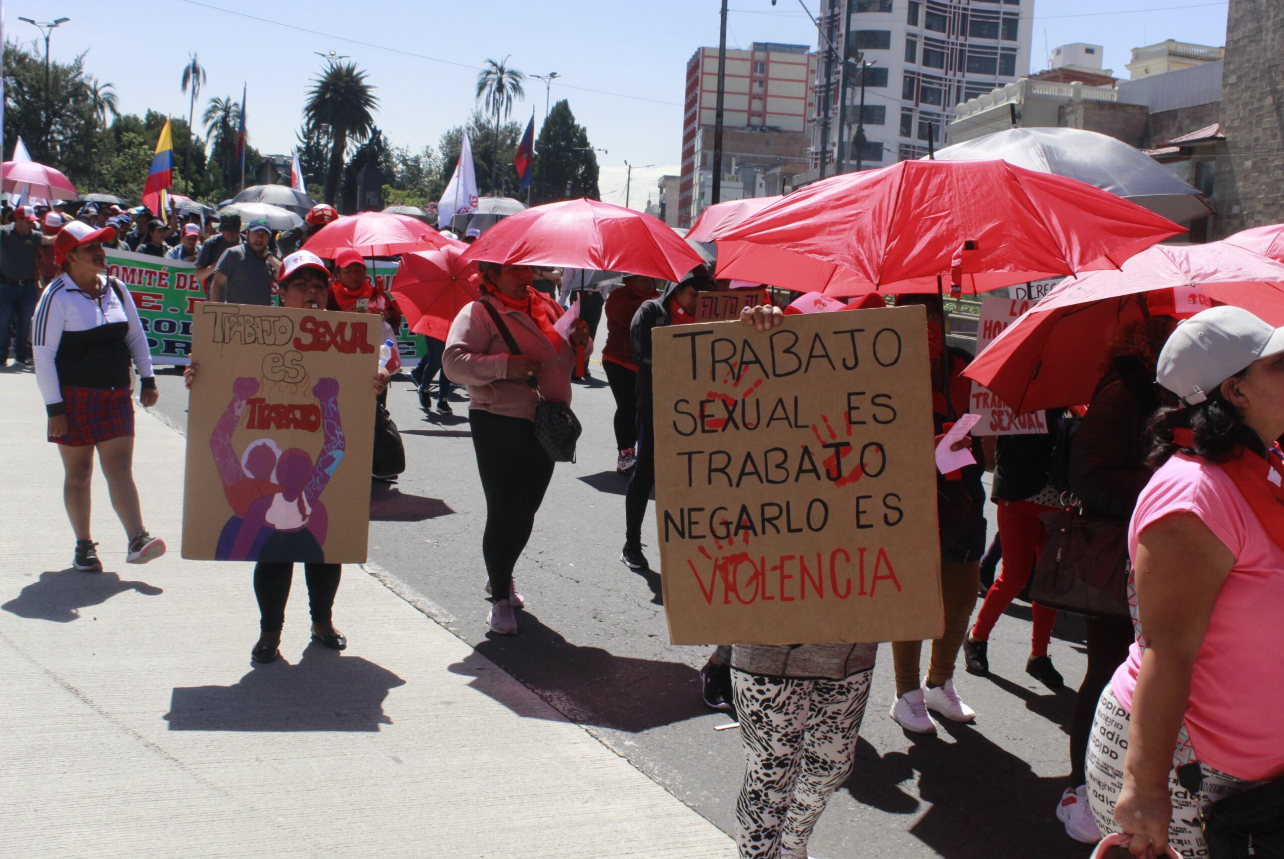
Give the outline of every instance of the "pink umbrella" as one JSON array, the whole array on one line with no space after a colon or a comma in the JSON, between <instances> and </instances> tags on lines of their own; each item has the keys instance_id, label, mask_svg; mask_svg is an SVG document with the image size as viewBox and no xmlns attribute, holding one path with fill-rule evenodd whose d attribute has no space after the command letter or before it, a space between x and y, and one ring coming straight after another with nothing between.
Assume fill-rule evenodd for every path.
<instances>
[{"instance_id":1,"label":"pink umbrella","mask_svg":"<svg viewBox=\"0 0 1284 859\"><path fill-rule=\"evenodd\" d=\"M47 199L62 198L76 198L80 195L72 183L58 170L33 161L18 162L10 161L2 164L3 180L3 190L11 192L16 191L20 185L28 185L27 193L35 197L42 197Z\"/></svg>"},{"instance_id":2,"label":"pink umbrella","mask_svg":"<svg viewBox=\"0 0 1284 859\"><path fill-rule=\"evenodd\" d=\"M1094 272L1065 280L1015 321L978 356L963 373L998 396L1018 414L1089 402L1101 375L1100 368L1109 347L1111 332L1123 323L1141 319L1151 293L1158 304L1189 312L1201 309L1200 298L1245 308L1275 326L1284 325L1284 265L1233 245L1220 242L1201 245L1152 247L1124 262L1120 270Z\"/></svg>"},{"instance_id":3,"label":"pink umbrella","mask_svg":"<svg viewBox=\"0 0 1284 859\"><path fill-rule=\"evenodd\" d=\"M332 258L342 249L354 249L369 257L392 256L404 253L443 247L451 241L434 228L408 216L376 212L364 212L356 215L342 217L328 224L307 240L302 248L325 258Z\"/></svg>"},{"instance_id":4,"label":"pink umbrella","mask_svg":"<svg viewBox=\"0 0 1284 859\"><path fill-rule=\"evenodd\" d=\"M1274 224L1241 231L1226 238L1223 242L1246 249L1279 262L1284 262L1284 224Z\"/></svg>"},{"instance_id":5,"label":"pink umbrella","mask_svg":"<svg viewBox=\"0 0 1284 859\"><path fill-rule=\"evenodd\" d=\"M444 341L454 318L465 305L479 298L480 275L475 264L461 264L459 258L468 246L461 242L450 241L448 245L436 249L404 254L391 288L413 332Z\"/></svg>"},{"instance_id":6,"label":"pink umbrella","mask_svg":"<svg viewBox=\"0 0 1284 859\"><path fill-rule=\"evenodd\" d=\"M685 237L688 241L710 242L719 237L721 233L736 226L782 198L780 195L760 198L749 198L711 205L703 210Z\"/></svg>"}]
</instances>

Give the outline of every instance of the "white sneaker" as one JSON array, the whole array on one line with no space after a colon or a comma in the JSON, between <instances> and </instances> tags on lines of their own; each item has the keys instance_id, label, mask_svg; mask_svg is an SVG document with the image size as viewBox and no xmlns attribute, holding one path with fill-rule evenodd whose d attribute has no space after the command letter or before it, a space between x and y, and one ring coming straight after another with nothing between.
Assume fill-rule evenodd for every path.
<instances>
[{"instance_id":1,"label":"white sneaker","mask_svg":"<svg viewBox=\"0 0 1284 859\"><path fill-rule=\"evenodd\" d=\"M514 609L523 609L525 606L524 596L517 592L515 586L515 578L510 582L509 601ZM488 595L492 594L492 588L488 579L484 586L485 591Z\"/></svg>"},{"instance_id":2,"label":"white sneaker","mask_svg":"<svg viewBox=\"0 0 1284 859\"><path fill-rule=\"evenodd\" d=\"M937 725L928 713L924 700L923 690L919 688L911 691L897 698L890 711L890 717L908 732L929 735L935 735L938 730Z\"/></svg>"},{"instance_id":3,"label":"white sneaker","mask_svg":"<svg viewBox=\"0 0 1284 859\"><path fill-rule=\"evenodd\" d=\"M1087 797L1087 787L1085 785L1078 788L1066 788L1056 810L1056 818L1064 824L1067 834L1076 841L1087 844L1094 844L1102 840L1103 836L1091 812Z\"/></svg>"},{"instance_id":4,"label":"white sneaker","mask_svg":"<svg viewBox=\"0 0 1284 859\"><path fill-rule=\"evenodd\" d=\"M924 687L922 691L926 707L952 721L964 723L970 723L975 720L976 712L962 701L955 691L952 679L949 679L941 687Z\"/></svg>"},{"instance_id":5,"label":"white sneaker","mask_svg":"<svg viewBox=\"0 0 1284 859\"><path fill-rule=\"evenodd\" d=\"M506 635L515 635L518 631L517 623L512 606L508 600L501 600L493 603L488 615L488 625L494 633Z\"/></svg>"}]
</instances>

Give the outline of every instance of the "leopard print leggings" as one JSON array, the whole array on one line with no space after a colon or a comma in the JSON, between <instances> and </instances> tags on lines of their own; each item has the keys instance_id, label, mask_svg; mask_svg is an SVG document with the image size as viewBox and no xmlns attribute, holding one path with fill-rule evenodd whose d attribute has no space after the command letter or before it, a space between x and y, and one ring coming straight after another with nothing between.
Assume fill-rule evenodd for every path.
<instances>
[{"instance_id":1,"label":"leopard print leggings","mask_svg":"<svg viewBox=\"0 0 1284 859\"><path fill-rule=\"evenodd\" d=\"M872 671L865 671L838 681L768 677L732 670L734 697L746 759L746 771L737 804L739 856L743 859L805 859L808 840L832 793L845 781L853 766L858 734L868 700Z\"/></svg>"}]
</instances>

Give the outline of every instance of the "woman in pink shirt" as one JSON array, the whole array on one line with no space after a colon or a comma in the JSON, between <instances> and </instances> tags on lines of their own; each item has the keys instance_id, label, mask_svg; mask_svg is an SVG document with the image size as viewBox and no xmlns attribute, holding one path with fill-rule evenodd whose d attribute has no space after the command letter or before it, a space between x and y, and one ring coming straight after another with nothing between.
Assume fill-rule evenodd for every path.
<instances>
[{"instance_id":1,"label":"woman in pink shirt","mask_svg":"<svg viewBox=\"0 0 1284 859\"><path fill-rule=\"evenodd\" d=\"M1135 572L1130 591L1137 641L1100 698L1087 757L1090 805L1101 830L1131 834L1131 853L1161 855L1169 844L1185 857L1208 855L1198 813L1211 803L1284 774L1284 686L1279 682L1278 661L1284 636L1284 459L1274 441L1284 433L1284 329L1275 329L1246 310L1218 306L1180 324L1163 349L1158 364L1158 382L1181 399L1181 407L1161 410L1151 423L1152 464L1159 467L1138 500L1128 533Z\"/></svg>"}]
</instances>

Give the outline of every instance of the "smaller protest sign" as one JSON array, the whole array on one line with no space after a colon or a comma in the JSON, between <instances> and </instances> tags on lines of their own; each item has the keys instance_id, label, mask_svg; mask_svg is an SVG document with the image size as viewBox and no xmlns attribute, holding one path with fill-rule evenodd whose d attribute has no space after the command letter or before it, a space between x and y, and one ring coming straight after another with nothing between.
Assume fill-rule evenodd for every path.
<instances>
[{"instance_id":1,"label":"smaller protest sign","mask_svg":"<svg viewBox=\"0 0 1284 859\"><path fill-rule=\"evenodd\" d=\"M194 324L192 357L201 365L190 394L184 499L182 556L187 559L348 563L365 561L367 552L375 399L372 383L376 370L383 325L372 315L203 302L198 308Z\"/></svg>"},{"instance_id":2,"label":"smaller protest sign","mask_svg":"<svg viewBox=\"0 0 1284 859\"><path fill-rule=\"evenodd\" d=\"M695 318L697 322L717 321L738 318L744 308L771 304L767 289L736 289L738 290L703 292L699 294Z\"/></svg>"},{"instance_id":3,"label":"smaller protest sign","mask_svg":"<svg viewBox=\"0 0 1284 859\"><path fill-rule=\"evenodd\" d=\"M970 412L979 416L980 420L973 429L972 435L979 436L1042 434L1048 432L1044 412L1038 411L1018 415L1005 403L987 389L974 382L971 389ZM1000 298L985 298L982 304L977 333L976 349L978 355L1010 325L1036 302L1026 300Z\"/></svg>"}]
</instances>

